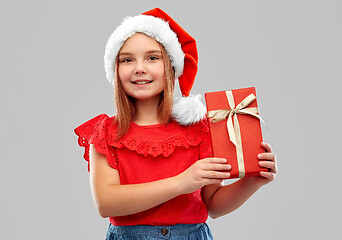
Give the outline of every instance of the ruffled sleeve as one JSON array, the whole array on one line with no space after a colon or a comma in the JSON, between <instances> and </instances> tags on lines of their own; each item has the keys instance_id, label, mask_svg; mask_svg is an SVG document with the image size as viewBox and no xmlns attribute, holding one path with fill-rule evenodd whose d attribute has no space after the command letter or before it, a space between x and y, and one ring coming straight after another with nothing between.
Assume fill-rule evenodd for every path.
<instances>
[{"instance_id":1,"label":"ruffled sleeve","mask_svg":"<svg viewBox=\"0 0 342 240\"><path fill-rule=\"evenodd\" d=\"M84 147L85 151L83 157L88 163L88 171L90 171L89 162L89 156L90 144L94 145L96 151L101 154L106 155L107 160L110 166L114 168L114 169L118 169L118 161L116 151L117 150L108 143L111 139L111 135L109 130L113 125L113 119L108 117L105 113L95 117L82 124L73 130L78 137L78 142L79 146Z\"/></svg>"},{"instance_id":2,"label":"ruffled sleeve","mask_svg":"<svg viewBox=\"0 0 342 240\"><path fill-rule=\"evenodd\" d=\"M206 117L205 119L201 121L198 125L199 129L198 130L201 136L200 151L200 159L208 158L213 156L212 153L211 136L210 138L209 125Z\"/></svg>"}]
</instances>

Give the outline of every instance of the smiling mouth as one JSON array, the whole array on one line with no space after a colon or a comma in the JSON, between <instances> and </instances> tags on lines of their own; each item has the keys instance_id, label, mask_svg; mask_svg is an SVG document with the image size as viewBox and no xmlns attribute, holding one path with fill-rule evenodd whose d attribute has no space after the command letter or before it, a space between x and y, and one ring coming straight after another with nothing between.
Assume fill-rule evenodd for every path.
<instances>
[{"instance_id":1,"label":"smiling mouth","mask_svg":"<svg viewBox=\"0 0 342 240\"><path fill-rule=\"evenodd\" d=\"M154 82L153 81L147 80L140 80L132 82L133 84L142 85L150 83Z\"/></svg>"}]
</instances>

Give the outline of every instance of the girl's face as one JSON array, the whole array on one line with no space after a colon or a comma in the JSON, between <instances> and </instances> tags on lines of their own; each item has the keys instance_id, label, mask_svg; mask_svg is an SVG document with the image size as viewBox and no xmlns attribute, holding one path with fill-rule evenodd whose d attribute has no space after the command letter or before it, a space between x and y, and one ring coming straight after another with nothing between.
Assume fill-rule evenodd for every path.
<instances>
[{"instance_id":1,"label":"girl's face","mask_svg":"<svg viewBox=\"0 0 342 240\"><path fill-rule=\"evenodd\" d=\"M156 40L141 33L137 33L126 40L121 49L118 56L118 76L121 82L123 88L126 94L136 99L143 100L154 98L159 98L160 94L164 89L165 85L165 76L164 63L160 45Z\"/></svg>"}]
</instances>

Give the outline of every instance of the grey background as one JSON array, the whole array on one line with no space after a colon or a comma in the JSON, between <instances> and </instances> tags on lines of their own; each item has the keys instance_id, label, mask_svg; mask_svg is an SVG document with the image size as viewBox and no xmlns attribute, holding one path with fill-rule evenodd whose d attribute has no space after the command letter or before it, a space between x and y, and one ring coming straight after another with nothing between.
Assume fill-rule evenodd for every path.
<instances>
[{"instance_id":1,"label":"grey background","mask_svg":"<svg viewBox=\"0 0 342 240\"><path fill-rule=\"evenodd\" d=\"M105 78L103 63L104 48L109 35L125 16L135 15L158 6L167 12L197 40L199 52L199 72L192 93L198 93L255 86L262 116L268 125L269 131L263 130L265 140L271 144L278 158L279 172L275 181L261 189L236 211L216 220L207 220L216 239L337 239L341 234L340 220L341 214L341 180L339 174L342 168L340 153L341 135L340 93L342 72L342 33L341 1L294 0L286 1L158 1L89 1L1 1L0 8L1 43L0 48L1 79L0 92L1 153L0 164L0 239L104 239L109 219L102 219L96 211L90 194L89 177L83 156L83 148L79 148L73 130L76 126L101 113L114 114L113 90Z\"/></svg>"}]
</instances>

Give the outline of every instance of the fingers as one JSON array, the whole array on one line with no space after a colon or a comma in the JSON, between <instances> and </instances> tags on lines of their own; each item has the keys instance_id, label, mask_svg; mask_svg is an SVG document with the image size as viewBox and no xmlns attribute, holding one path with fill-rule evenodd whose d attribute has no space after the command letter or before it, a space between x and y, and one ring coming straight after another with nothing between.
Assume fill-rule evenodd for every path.
<instances>
[{"instance_id":1,"label":"fingers","mask_svg":"<svg viewBox=\"0 0 342 240\"><path fill-rule=\"evenodd\" d=\"M211 171L209 170L216 171L227 171L231 170L231 165L229 164L206 164L203 169L207 171Z\"/></svg>"},{"instance_id":2,"label":"fingers","mask_svg":"<svg viewBox=\"0 0 342 240\"><path fill-rule=\"evenodd\" d=\"M270 153L261 153L259 154L258 155L258 159L262 160L266 160L276 162L275 155L276 154Z\"/></svg>"},{"instance_id":3,"label":"fingers","mask_svg":"<svg viewBox=\"0 0 342 240\"><path fill-rule=\"evenodd\" d=\"M274 180L275 176L275 173L261 171L260 174L261 176L266 178L270 180L270 181Z\"/></svg>"},{"instance_id":4,"label":"fingers","mask_svg":"<svg viewBox=\"0 0 342 240\"><path fill-rule=\"evenodd\" d=\"M219 184L221 184L223 180L224 179L205 179L205 181L204 185Z\"/></svg>"},{"instance_id":5,"label":"fingers","mask_svg":"<svg viewBox=\"0 0 342 240\"><path fill-rule=\"evenodd\" d=\"M262 167L268 168L268 172L261 171L260 174L261 176L266 178L270 180L270 181L274 180L275 177L278 170L277 167L277 163L275 154L272 151L272 149L270 145L262 141L261 146L265 149L265 153L262 153L258 154L258 159L262 161L259 161L259 165Z\"/></svg>"},{"instance_id":6,"label":"fingers","mask_svg":"<svg viewBox=\"0 0 342 240\"><path fill-rule=\"evenodd\" d=\"M202 176L203 178L214 179L228 179L230 177L230 173L228 172L211 171L204 171Z\"/></svg>"},{"instance_id":7,"label":"fingers","mask_svg":"<svg viewBox=\"0 0 342 240\"><path fill-rule=\"evenodd\" d=\"M270 145L268 143L264 142L262 142L261 145L265 150L267 152L272 153L272 149Z\"/></svg>"},{"instance_id":8,"label":"fingers","mask_svg":"<svg viewBox=\"0 0 342 240\"><path fill-rule=\"evenodd\" d=\"M231 170L231 165L227 164L227 160L223 158L205 158L207 159L203 159L198 162L199 166L200 174L201 178L206 179L215 179L220 181L224 179L229 179L230 175L227 171Z\"/></svg>"},{"instance_id":9,"label":"fingers","mask_svg":"<svg viewBox=\"0 0 342 240\"><path fill-rule=\"evenodd\" d=\"M227 160L224 158L206 158L201 160L199 160L205 163L220 163L222 164L227 163Z\"/></svg>"},{"instance_id":10,"label":"fingers","mask_svg":"<svg viewBox=\"0 0 342 240\"><path fill-rule=\"evenodd\" d=\"M262 167L270 169L269 170L269 172L274 173L274 174L277 173L277 166L275 162L265 161L259 161L259 165Z\"/></svg>"},{"instance_id":11,"label":"fingers","mask_svg":"<svg viewBox=\"0 0 342 240\"><path fill-rule=\"evenodd\" d=\"M259 160L265 160L263 161L259 161L259 165L262 167L268 168L270 173L276 174L277 172L277 163L275 154L273 153L271 148L268 144L263 142L262 144L264 147L266 152L265 153L261 153L257 156ZM274 179L274 175L273 178L271 179Z\"/></svg>"},{"instance_id":12,"label":"fingers","mask_svg":"<svg viewBox=\"0 0 342 240\"><path fill-rule=\"evenodd\" d=\"M201 165L202 163L202 167L200 167L204 170L211 171L209 170L218 171L226 171L231 169L231 165L229 164L227 164L227 160L223 158L206 158L208 159L203 159Z\"/></svg>"}]
</instances>

